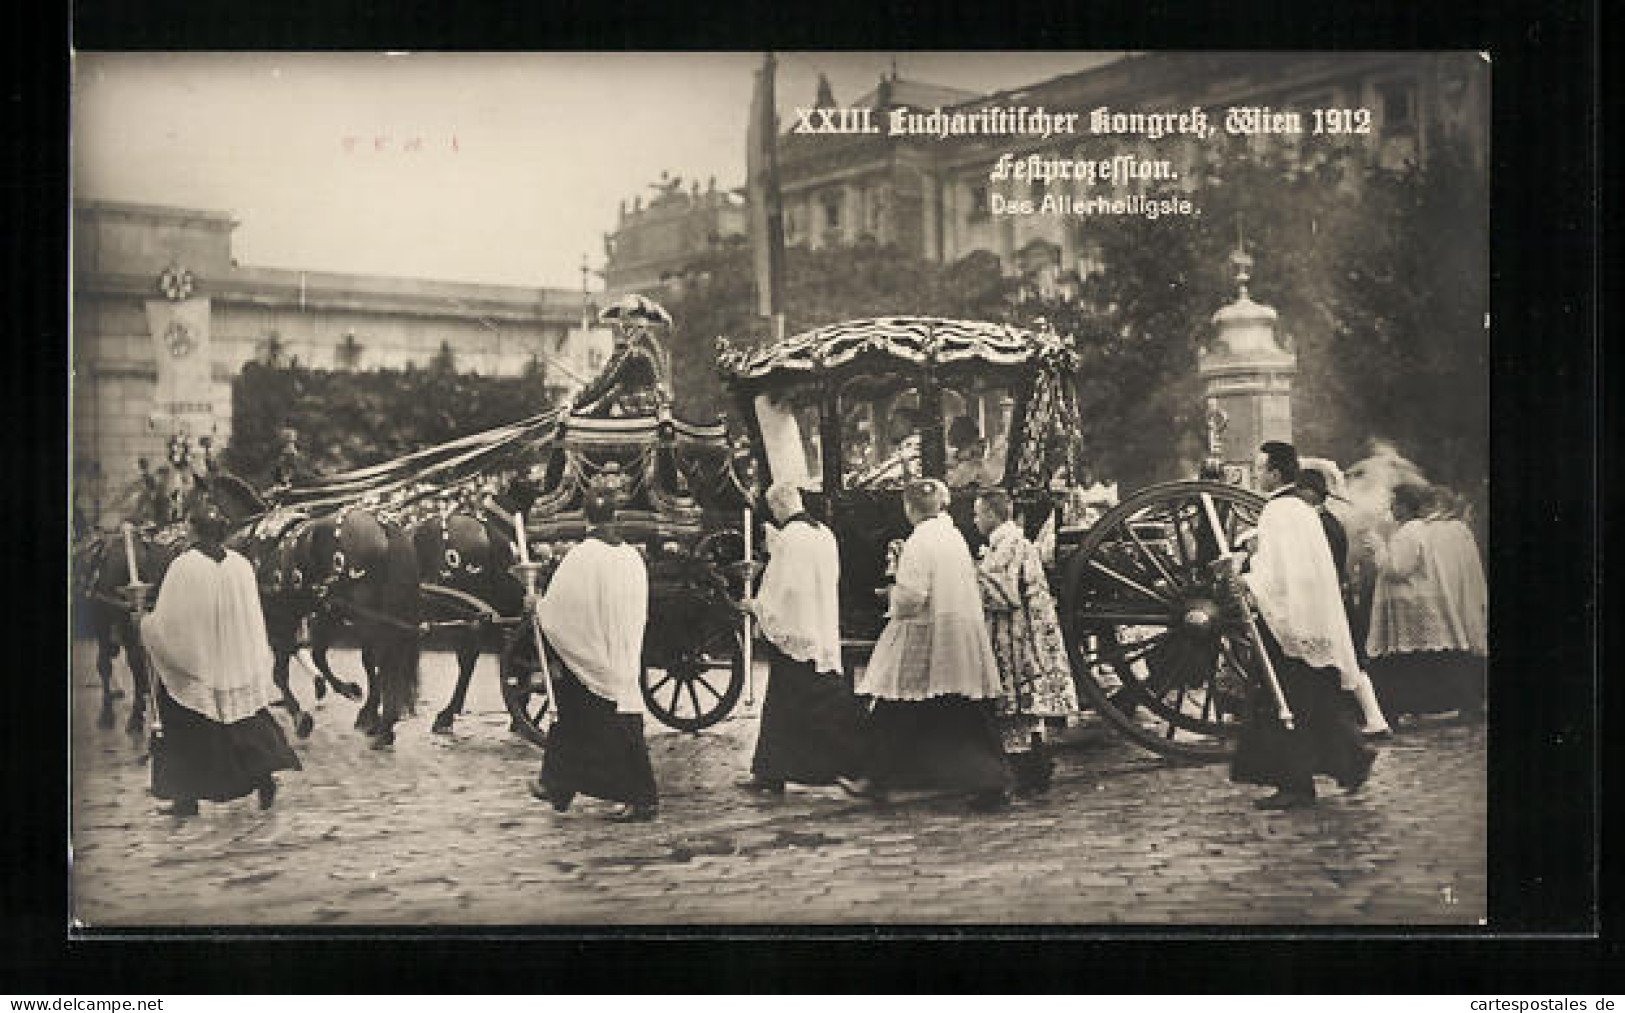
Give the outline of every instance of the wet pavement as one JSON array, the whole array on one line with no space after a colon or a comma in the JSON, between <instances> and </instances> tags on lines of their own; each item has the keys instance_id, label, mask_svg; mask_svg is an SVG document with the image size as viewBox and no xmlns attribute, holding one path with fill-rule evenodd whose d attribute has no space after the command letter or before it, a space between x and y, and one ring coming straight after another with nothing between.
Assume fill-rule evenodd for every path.
<instances>
[{"instance_id":1,"label":"wet pavement","mask_svg":"<svg viewBox=\"0 0 1625 1013\"><path fill-rule=\"evenodd\" d=\"M1406 729L1384 751L1366 788L1351 796L1322 781L1322 802L1312 810L1264 814L1248 804L1261 790L1229 784L1224 767L1172 765L1089 721L1069 732L1050 792L994 814L970 814L957 799L901 795L883 810L828 789L791 790L780 799L750 795L732 787L746 772L757 723L750 707L697 737L651 726L650 745L663 805L653 824L616 824L604 819L612 807L585 800L562 816L531 797L525 784L539 769L541 751L509 732L497 685L495 656L482 656L465 714L450 737L429 734L433 714L448 698L456 663L449 654L426 654L420 712L400 725L393 749L374 752L351 726L357 705L331 695L314 707L315 732L294 744L306 769L283 774L276 806L262 813L253 798L203 808L200 816L183 822L161 814L149 792L144 746L124 734L125 697L112 731L95 727L99 698L88 645L75 647L72 818L74 916L88 926L306 925L311 926L988 923L1150 924L1479 924L1485 913L1485 736L1482 728L1441 722ZM358 677L354 651L333 652L340 676ZM310 707L310 680L295 662L295 692Z\"/></svg>"}]
</instances>

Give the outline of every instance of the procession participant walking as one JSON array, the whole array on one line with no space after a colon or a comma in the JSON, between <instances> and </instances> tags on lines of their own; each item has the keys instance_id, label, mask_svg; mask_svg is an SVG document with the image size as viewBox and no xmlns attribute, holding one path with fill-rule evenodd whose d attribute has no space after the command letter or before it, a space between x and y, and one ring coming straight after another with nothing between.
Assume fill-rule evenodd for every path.
<instances>
[{"instance_id":1,"label":"procession participant walking","mask_svg":"<svg viewBox=\"0 0 1625 1013\"><path fill-rule=\"evenodd\" d=\"M1323 527L1336 571L1352 636L1354 626L1352 592L1347 566L1349 543L1347 532L1343 525L1327 506L1329 491L1326 475L1320 470L1302 467L1296 485L1296 493L1316 510ZM1392 738L1393 732L1382 710L1369 676L1362 667L1356 676L1353 690L1362 714L1361 732L1368 738L1377 739Z\"/></svg>"},{"instance_id":2,"label":"procession participant walking","mask_svg":"<svg viewBox=\"0 0 1625 1013\"><path fill-rule=\"evenodd\" d=\"M1447 665L1454 670L1453 679L1458 684L1463 715L1472 719L1482 715L1487 647L1487 589L1478 545L1455 496L1441 486L1434 486L1434 506L1423 529L1426 562L1441 595L1442 610L1451 643Z\"/></svg>"},{"instance_id":3,"label":"procession participant walking","mask_svg":"<svg viewBox=\"0 0 1625 1013\"><path fill-rule=\"evenodd\" d=\"M832 531L805 513L800 491L794 484L778 483L767 489L767 505L782 529L768 528L767 544L769 560L756 597L745 604L759 620L770 668L750 777L740 787L782 794L786 781L815 786L834 784L840 776L855 777L861 773L859 705L842 668L838 597L839 553Z\"/></svg>"},{"instance_id":4,"label":"procession participant walking","mask_svg":"<svg viewBox=\"0 0 1625 1013\"><path fill-rule=\"evenodd\" d=\"M1432 496L1426 486L1410 481L1393 489L1392 515L1398 526L1385 541L1374 533L1370 537L1377 573L1367 651L1371 659L1372 678L1385 710L1393 715L1432 714L1458 710L1470 714L1481 705L1481 686L1474 686L1461 665L1461 656L1483 646L1482 630L1472 630L1466 622L1449 617L1430 529L1433 523L1426 518ZM1459 553L1452 548L1452 566L1459 560Z\"/></svg>"},{"instance_id":5,"label":"procession participant walking","mask_svg":"<svg viewBox=\"0 0 1625 1013\"><path fill-rule=\"evenodd\" d=\"M1000 673L1001 693L997 706L1003 748L1015 776L1018 791L1042 791L1048 787L1054 766L1044 750L1046 719L1063 719L1079 710L1064 639L1038 551L1014 520L1010 495L1000 488L980 493L974 505L974 521L989 542L977 566L989 637Z\"/></svg>"},{"instance_id":6,"label":"procession participant walking","mask_svg":"<svg viewBox=\"0 0 1625 1013\"><path fill-rule=\"evenodd\" d=\"M948 496L942 482L928 479L911 481L904 490L904 511L914 530L903 547L890 597L889 620L855 689L874 699L867 726L870 775L866 783L842 785L860 793L883 793L889 789L950 789L968 793L973 809L988 810L1007 804L1010 779L993 714L993 703L1001 695L998 668L987 634L974 562L962 535L943 511Z\"/></svg>"},{"instance_id":7,"label":"procession participant walking","mask_svg":"<svg viewBox=\"0 0 1625 1013\"><path fill-rule=\"evenodd\" d=\"M1292 489L1299 472L1296 452L1288 443L1265 443L1255 467L1268 499L1258 519L1255 545L1243 577L1262 615L1257 627L1292 716L1291 728L1280 719L1272 692L1262 688L1255 696L1252 718L1243 726L1231 767L1231 780L1275 787L1276 793L1253 803L1263 809L1293 809L1315 804L1315 774L1330 774L1345 790L1358 790L1369 774L1376 752L1364 744L1350 712L1353 702L1345 691L1353 689L1359 671L1324 529L1314 511Z\"/></svg>"},{"instance_id":8,"label":"procession participant walking","mask_svg":"<svg viewBox=\"0 0 1625 1013\"><path fill-rule=\"evenodd\" d=\"M614 529L618 491L609 481L598 481L586 491L583 508L588 527L584 538L563 557L535 611L552 658L548 663L557 715L547 735L543 766L531 792L564 813L577 793L624 804L612 818L625 821L650 821L657 815L658 793L644 735L640 689L641 653L648 607L648 577L641 554Z\"/></svg>"},{"instance_id":9,"label":"procession participant walking","mask_svg":"<svg viewBox=\"0 0 1625 1013\"><path fill-rule=\"evenodd\" d=\"M197 814L199 800L226 802L257 791L261 808L271 807L277 790L274 772L302 767L268 708L277 693L271 680L272 660L253 568L243 556L221 546L229 525L219 510L205 500L195 505L188 519L193 543L168 568L154 610L140 625L141 638L149 656L163 738L163 754L153 759L153 794L174 803L167 812L183 817Z\"/></svg>"}]
</instances>

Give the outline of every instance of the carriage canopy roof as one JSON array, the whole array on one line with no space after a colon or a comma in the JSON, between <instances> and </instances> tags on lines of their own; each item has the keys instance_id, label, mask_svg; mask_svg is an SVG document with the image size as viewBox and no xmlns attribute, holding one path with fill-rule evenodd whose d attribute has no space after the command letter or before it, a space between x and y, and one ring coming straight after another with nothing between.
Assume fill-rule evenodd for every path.
<instances>
[{"instance_id":1,"label":"carriage canopy roof","mask_svg":"<svg viewBox=\"0 0 1625 1013\"><path fill-rule=\"evenodd\" d=\"M1013 369L1030 368L1042 364L1070 369L1073 365L1067 343L1046 327L1033 331L1006 324L917 316L897 316L855 320L818 327L757 349L733 349L721 338L717 366L729 385L750 389L773 387L833 373L847 373L874 367L897 369L963 365Z\"/></svg>"}]
</instances>

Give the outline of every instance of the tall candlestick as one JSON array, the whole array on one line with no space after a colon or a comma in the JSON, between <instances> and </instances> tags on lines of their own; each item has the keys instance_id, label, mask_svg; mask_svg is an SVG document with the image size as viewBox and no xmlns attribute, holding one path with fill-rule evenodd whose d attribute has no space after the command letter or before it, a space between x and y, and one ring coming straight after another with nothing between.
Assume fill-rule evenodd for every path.
<instances>
[{"instance_id":1,"label":"tall candlestick","mask_svg":"<svg viewBox=\"0 0 1625 1013\"><path fill-rule=\"evenodd\" d=\"M127 522L122 525L122 530L127 566L128 576L130 584L138 584L140 580L134 543L132 525Z\"/></svg>"},{"instance_id":2,"label":"tall candlestick","mask_svg":"<svg viewBox=\"0 0 1625 1013\"><path fill-rule=\"evenodd\" d=\"M528 546L528 539L525 528L524 511L514 511L514 521L519 561L524 564L529 564L530 560Z\"/></svg>"}]
</instances>

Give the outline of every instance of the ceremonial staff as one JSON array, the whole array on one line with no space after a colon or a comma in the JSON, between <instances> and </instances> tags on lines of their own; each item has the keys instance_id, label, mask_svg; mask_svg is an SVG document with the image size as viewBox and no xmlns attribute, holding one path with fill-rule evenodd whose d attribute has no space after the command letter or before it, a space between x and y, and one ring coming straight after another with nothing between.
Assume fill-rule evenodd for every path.
<instances>
[{"instance_id":1,"label":"ceremonial staff","mask_svg":"<svg viewBox=\"0 0 1625 1013\"><path fill-rule=\"evenodd\" d=\"M153 585L140 579L132 525L127 521L121 525L129 582L123 589L131 616L132 639L131 652L133 658L139 653L139 660L146 674L147 703L151 711L149 741L149 752L155 771L161 759L164 741L164 736L155 683L157 675L145 650L142 639L141 622Z\"/></svg>"},{"instance_id":2,"label":"ceremonial staff","mask_svg":"<svg viewBox=\"0 0 1625 1013\"><path fill-rule=\"evenodd\" d=\"M745 465L747 480L743 485L744 505L742 510L743 548L742 560L737 567L741 582L741 602L751 601L753 597L753 582L757 567L754 558L754 504L759 491L758 475L754 461L747 461ZM741 615L742 655L745 683L745 701L747 706L754 705L754 673L753 669L754 613L746 608Z\"/></svg>"},{"instance_id":3,"label":"ceremonial staff","mask_svg":"<svg viewBox=\"0 0 1625 1013\"><path fill-rule=\"evenodd\" d=\"M1255 622L1252 603L1245 583L1231 565L1236 556L1229 544L1212 499L1205 491L1201 497L1205 512L1220 551L1220 561L1224 563L1234 582L1241 613L1250 639L1261 660L1269 687L1276 705L1278 717L1284 727L1290 730L1294 728L1294 718L1280 684L1272 661Z\"/></svg>"},{"instance_id":4,"label":"ceremonial staff","mask_svg":"<svg viewBox=\"0 0 1625 1013\"><path fill-rule=\"evenodd\" d=\"M525 609L531 616L533 634L549 712L558 717L539 614L537 608L537 583L543 564L531 561L523 511L515 511L513 515L519 561L512 569L525 585Z\"/></svg>"},{"instance_id":5,"label":"ceremonial staff","mask_svg":"<svg viewBox=\"0 0 1625 1013\"><path fill-rule=\"evenodd\" d=\"M751 599L753 588L753 512L751 504L755 492L754 481L746 505L743 509L743 532L742 595L745 600ZM745 679L745 701L747 706L754 706L753 641L753 613L746 609L742 614L742 655Z\"/></svg>"}]
</instances>

